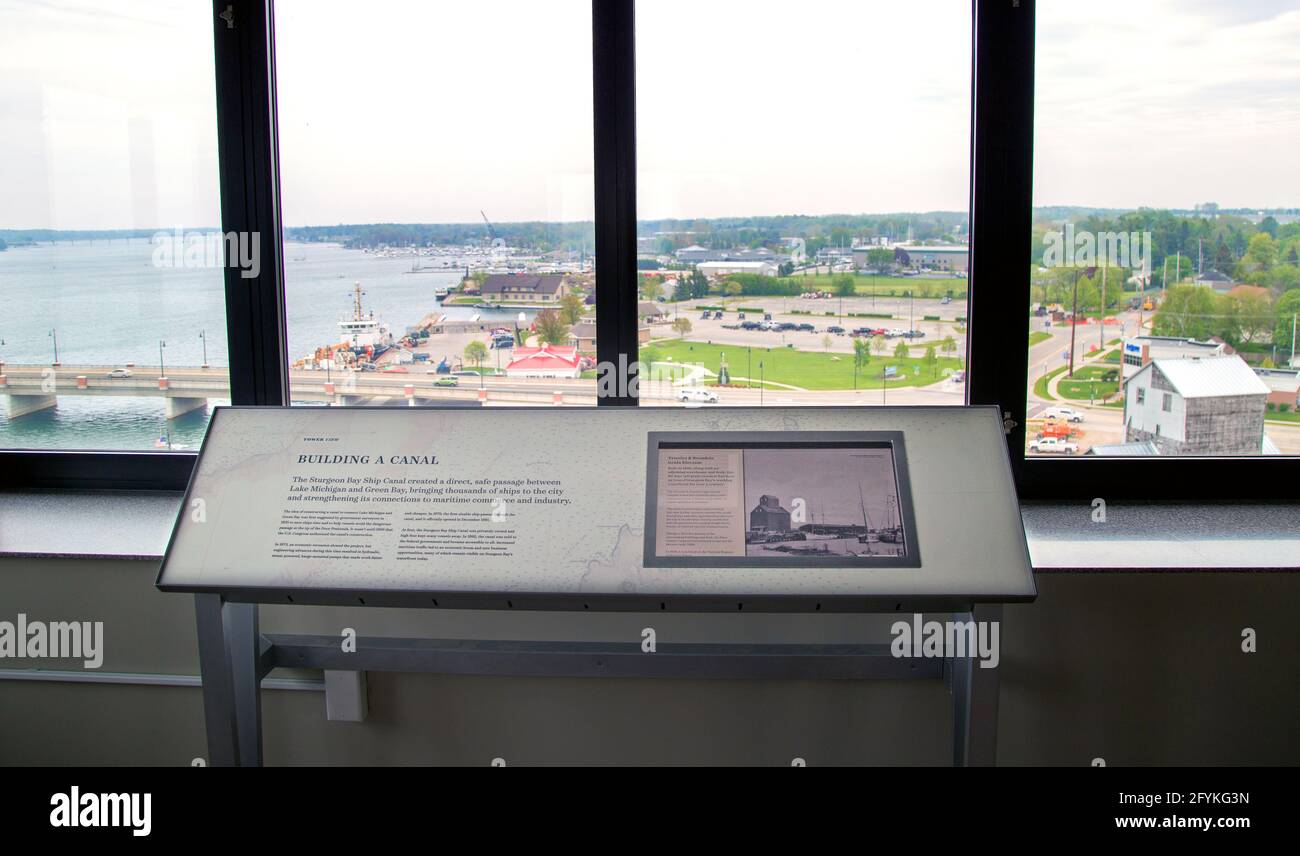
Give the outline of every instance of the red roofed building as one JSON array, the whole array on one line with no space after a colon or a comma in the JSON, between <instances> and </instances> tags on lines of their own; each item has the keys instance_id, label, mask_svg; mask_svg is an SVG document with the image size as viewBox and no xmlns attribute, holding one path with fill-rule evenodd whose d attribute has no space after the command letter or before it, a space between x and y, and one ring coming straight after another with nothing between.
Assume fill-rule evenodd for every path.
<instances>
[{"instance_id":1,"label":"red roofed building","mask_svg":"<svg viewBox=\"0 0 1300 856\"><path fill-rule=\"evenodd\" d=\"M515 378L565 378L576 379L580 377L581 373L577 348L548 345L544 344L540 347L514 347L511 361L505 370L508 377Z\"/></svg>"}]
</instances>

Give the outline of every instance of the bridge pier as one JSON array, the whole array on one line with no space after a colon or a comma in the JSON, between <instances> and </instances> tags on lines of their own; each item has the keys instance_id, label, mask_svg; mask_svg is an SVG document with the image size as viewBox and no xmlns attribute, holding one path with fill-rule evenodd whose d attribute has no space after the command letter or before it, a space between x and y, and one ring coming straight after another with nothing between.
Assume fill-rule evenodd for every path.
<instances>
[{"instance_id":1,"label":"bridge pier","mask_svg":"<svg viewBox=\"0 0 1300 856\"><path fill-rule=\"evenodd\" d=\"M206 398L168 397L164 399L165 405L165 415L167 419L174 419L180 416L193 411L206 408L208 403Z\"/></svg>"},{"instance_id":2,"label":"bridge pier","mask_svg":"<svg viewBox=\"0 0 1300 856\"><path fill-rule=\"evenodd\" d=\"M12 420L37 412L49 409L55 409L57 404L57 397L53 395L22 395L9 393L7 397L7 417Z\"/></svg>"}]
</instances>

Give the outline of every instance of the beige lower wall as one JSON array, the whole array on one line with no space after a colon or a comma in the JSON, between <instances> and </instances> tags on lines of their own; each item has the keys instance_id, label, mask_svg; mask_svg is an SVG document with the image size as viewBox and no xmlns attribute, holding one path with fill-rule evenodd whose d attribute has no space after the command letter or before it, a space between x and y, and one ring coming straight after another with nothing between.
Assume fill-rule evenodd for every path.
<instances>
[{"instance_id":1,"label":"beige lower wall","mask_svg":"<svg viewBox=\"0 0 1300 856\"><path fill-rule=\"evenodd\" d=\"M1040 574L1038 604L1008 607L1004 618L999 758L1002 764L1087 764L1099 756L1111 764L1300 764L1300 635L1294 631L1293 605L1300 596L1300 574ZM812 764L947 764L950 702L940 682L796 682L481 678L370 674L370 719L360 724L326 722L321 692L264 690L265 751L267 764L485 764L500 756L510 764L788 764L796 756ZM205 753L200 692L196 688L0 681L0 764L188 764ZM263 632L336 633L349 626L363 635L639 640L642 628L653 625L661 641L868 641L884 639L888 619L834 616L547 614L264 607ZM155 562L0 559L0 621L24 612L34 620L104 620L107 652L101 672L197 674L192 599L154 590ZM1257 630L1259 653L1242 654L1239 637L1244 626ZM31 661L0 661L0 669L31 667ZM76 664L45 661L44 669L76 668Z\"/></svg>"}]
</instances>

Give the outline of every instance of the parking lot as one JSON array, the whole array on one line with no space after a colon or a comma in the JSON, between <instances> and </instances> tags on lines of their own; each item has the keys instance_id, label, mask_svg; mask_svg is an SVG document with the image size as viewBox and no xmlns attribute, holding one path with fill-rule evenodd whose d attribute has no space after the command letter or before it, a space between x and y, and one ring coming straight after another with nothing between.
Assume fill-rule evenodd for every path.
<instances>
[{"instance_id":1,"label":"parking lot","mask_svg":"<svg viewBox=\"0 0 1300 856\"><path fill-rule=\"evenodd\" d=\"M965 327L955 319L966 315L966 301L957 299L945 304L941 299L867 297L807 299L795 297L740 297L724 299L712 298L663 305L668 313L666 321L652 326L652 338L678 338L670 325L676 317L690 320L691 330L684 338L696 341L766 348L789 347L804 351L853 353L853 331L864 328L902 333L912 329L923 335L909 339L886 332L887 350L891 354L899 341L906 341L916 354L923 354L925 345L933 343L943 356L942 342L951 335L956 346L952 356L964 356L966 347ZM775 325L795 325L795 329L741 329L740 324L764 323L766 314ZM725 306L720 320L712 310L704 317L703 306ZM739 312L741 308L763 309L763 312ZM812 325L813 331L797 329L799 325ZM841 328L843 333L830 332L831 328Z\"/></svg>"}]
</instances>

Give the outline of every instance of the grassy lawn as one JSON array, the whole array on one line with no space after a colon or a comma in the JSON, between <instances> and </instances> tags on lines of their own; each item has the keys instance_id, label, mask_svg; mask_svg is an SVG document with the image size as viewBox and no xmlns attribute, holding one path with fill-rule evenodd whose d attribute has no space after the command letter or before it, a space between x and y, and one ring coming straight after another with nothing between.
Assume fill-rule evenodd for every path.
<instances>
[{"instance_id":1,"label":"grassy lawn","mask_svg":"<svg viewBox=\"0 0 1300 856\"><path fill-rule=\"evenodd\" d=\"M1067 367L1061 367L1045 374L1036 380L1034 386L1034 392L1037 397L1046 400L1056 400L1048 393L1048 384L1051 379L1064 372Z\"/></svg>"},{"instance_id":2,"label":"grassy lawn","mask_svg":"<svg viewBox=\"0 0 1300 856\"><path fill-rule=\"evenodd\" d=\"M1029 340L1029 347L1034 347L1034 346L1052 338L1051 334L1043 331L1035 331L1030 333Z\"/></svg>"},{"instance_id":3,"label":"grassy lawn","mask_svg":"<svg viewBox=\"0 0 1300 856\"><path fill-rule=\"evenodd\" d=\"M854 363L852 354L803 351L787 348L755 348L751 350L735 345L718 345L672 339L647 346L659 360L701 364L715 374L719 369L721 356L725 353L731 377L760 377L759 362L763 363L761 376L770 389L773 382L813 390L842 390L854 388ZM912 359L897 361L892 355L892 345L888 354L871 356L871 362L857 373L857 389L880 389L883 366L897 366L897 376L889 380L889 387L922 386L942 381L946 369L961 369L961 360L940 356L933 372L927 370L923 362L924 346L911 348ZM659 375L663 370L656 365L654 372Z\"/></svg>"},{"instance_id":4,"label":"grassy lawn","mask_svg":"<svg viewBox=\"0 0 1300 856\"><path fill-rule=\"evenodd\" d=\"M1121 357L1118 349L1114 349L1106 353L1101 359L1103 361L1109 363L1117 364L1121 362Z\"/></svg>"},{"instance_id":5,"label":"grassy lawn","mask_svg":"<svg viewBox=\"0 0 1300 856\"><path fill-rule=\"evenodd\" d=\"M1287 423L1300 423L1300 412L1290 411L1284 413L1280 412L1272 412L1270 411L1265 413L1265 420Z\"/></svg>"},{"instance_id":6,"label":"grassy lawn","mask_svg":"<svg viewBox=\"0 0 1300 856\"><path fill-rule=\"evenodd\" d=\"M1102 366L1085 366L1076 370L1072 378L1064 379L1059 383L1057 389L1062 397L1072 400L1091 400L1095 394L1095 399L1099 401L1117 393L1120 385L1117 381L1105 382L1100 378L1109 371L1116 370Z\"/></svg>"}]
</instances>

